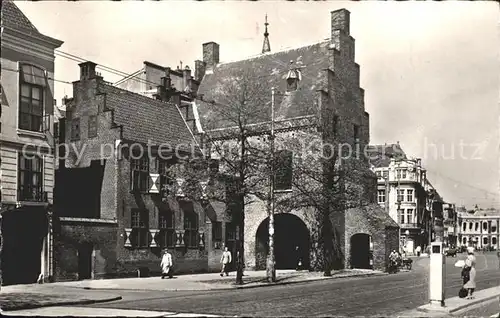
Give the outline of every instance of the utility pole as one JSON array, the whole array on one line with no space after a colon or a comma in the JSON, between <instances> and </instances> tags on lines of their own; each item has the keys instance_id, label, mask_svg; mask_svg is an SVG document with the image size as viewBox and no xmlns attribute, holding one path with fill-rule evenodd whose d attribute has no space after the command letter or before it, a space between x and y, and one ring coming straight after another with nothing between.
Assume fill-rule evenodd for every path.
<instances>
[{"instance_id":1,"label":"utility pole","mask_svg":"<svg viewBox=\"0 0 500 318\"><path fill-rule=\"evenodd\" d=\"M269 248L267 260L266 272L267 278L269 282L275 282L276 280L275 260L274 247L274 227L275 191L275 156L274 141L275 137L274 128L274 115L275 93L275 89L273 86L271 89L271 133L270 137L271 165L270 195L269 225Z\"/></svg>"}]
</instances>

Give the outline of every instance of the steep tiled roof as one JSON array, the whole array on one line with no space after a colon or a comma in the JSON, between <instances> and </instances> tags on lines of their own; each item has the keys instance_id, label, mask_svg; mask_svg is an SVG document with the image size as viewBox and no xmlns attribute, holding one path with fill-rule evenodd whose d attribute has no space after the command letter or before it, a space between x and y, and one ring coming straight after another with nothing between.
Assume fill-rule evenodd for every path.
<instances>
[{"instance_id":1,"label":"steep tiled roof","mask_svg":"<svg viewBox=\"0 0 500 318\"><path fill-rule=\"evenodd\" d=\"M391 158L400 158L405 159L407 158L405 153L402 149L399 144L386 144L384 145L371 145L367 147L367 152L370 157L370 163L373 164L376 168L385 167L389 166Z\"/></svg>"},{"instance_id":2,"label":"steep tiled roof","mask_svg":"<svg viewBox=\"0 0 500 318\"><path fill-rule=\"evenodd\" d=\"M355 217L351 215L355 219L361 221L368 222L372 228L382 229L386 227L399 227L397 223L391 218L387 212L377 204L369 204L369 205L358 207L360 208L353 208L348 210L347 213L356 214L360 217Z\"/></svg>"},{"instance_id":3,"label":"steep tiled roof","mask_svg":"<svg viewBox=\"0 0 500 318\"><path fill-rule=\"evenodd\" d=\"M12 1L8 0L3 0L1 6L1 25L23 30L26 31L40 33L36 28L31 22L23 13Z\"/></svg>"},{"instance_id":4,"label":"steep tiled roof","mask_svg":"<svg viewBox=\"0 0 500 318\"><path fill-rule=\"evenodd\" d=\"M123 138L132 141L146 143L150 140L154 145L167 144L173 149L179 145L183 145L185 150L189 150L192 145L196 144L192 133L189 129L175 104L167 103L124 90L105 83L101 82L99 86L99 91L106 94L106 107L110 108L114 110L114 121L119 125L123 125ZM197 146L195 150L199 150Z\"/></svg>"},{"instance_id":5,"label":"steep tiled roof","mask_svg":"<svg viewBox=\"0 0 500 318\"><path fill-rule=\"evenodd\" d=\"M203 95L203 102L198 102L198 109L203 127L208 120L213 120L216 115L210 110L215 106L208 102L213 101L219 104L228 104L228 96L224 96L223 89L227 82L230 82L232 77L242 73L252 73L252 78L247 79L251 86L253 80L263 88L256 92L261 100L270 102L255 105L254 119L248 123L255 123L270 119L271 87L275 87L277 91L275 102L275 119L287 119L302 116L316 114L316 90L322 88L326 78L325 70L329 64L329 40L311 45L270 54L265 54L239 61L219 64L213 68L213 72L207 72L203 78L197 93ZM285 94L287 87L286 78L290 68L290 61L294 61L292 66L301 67L301 78L297 90ZM220 122L217 127L223 127L234 126L234 123Z\"/></svg>"},{"instance_id":6,"label":"steep tiled roof","mask_svg":"<svg viewBox=\"0 0 500 318\"><path fill-rule=\"evenodd\" d=\"M1 25L6 28L15 30L24 34L31 36L35 41L40 40L46 43L52 44L54 48L60 47L63 43L63 42L54 38L45 35L39 32L35 26L31 22L24 14L12 1L8 0L3 0L1 3Z\"/></svg>"}]
</instances>

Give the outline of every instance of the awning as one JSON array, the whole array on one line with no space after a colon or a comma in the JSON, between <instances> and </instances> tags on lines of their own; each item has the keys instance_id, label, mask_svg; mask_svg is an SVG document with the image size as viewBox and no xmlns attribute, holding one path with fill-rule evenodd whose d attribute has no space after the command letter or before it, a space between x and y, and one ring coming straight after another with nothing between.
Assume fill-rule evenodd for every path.
<instances>
[{"instance_id":1,"label":"awning","mask_svg":"<svg viewBox=\"0 0 500 318\"><path fill-rule=\"evenodd\" d=\"M21 67L21 75L24 82L44 87L48 86L47 85L46 76L44 70L35 66L27 64L22 64Z\"/></svg>"}]
</instances>

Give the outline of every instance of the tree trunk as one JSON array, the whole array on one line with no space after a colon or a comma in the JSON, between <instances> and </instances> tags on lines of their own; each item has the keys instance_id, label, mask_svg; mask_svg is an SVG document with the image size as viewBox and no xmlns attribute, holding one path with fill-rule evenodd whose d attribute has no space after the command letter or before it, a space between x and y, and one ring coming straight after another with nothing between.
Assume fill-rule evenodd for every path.
<instances>
[{"instance_id":1,"label":"tree trunk","mask_svg":"<svg viewBox=\"0 0 500 318\"><path fill-rule=\"evenodd\" d=\"M241 212L241 216L238 228L238 232L239 238L237 245L237 255L236 260L237 258L236 279L236 284L239 285L243 285L243 279L244 257L244 212Z\"/></svg>"},{"instance_id":2,"label":"tree trunk","mask_svg":"<svg viewBox=\"0 0 500 318\"><path fill-rule=\"evenodd\" d=\"M267 257L266 268L266 274L268 282L275 282L276 280L275 262L274 243L274 216L272 211L272 207L268 203L269 227L269 232L268 237L269 235L269 248Z\"/></svg>"}]
</instances>

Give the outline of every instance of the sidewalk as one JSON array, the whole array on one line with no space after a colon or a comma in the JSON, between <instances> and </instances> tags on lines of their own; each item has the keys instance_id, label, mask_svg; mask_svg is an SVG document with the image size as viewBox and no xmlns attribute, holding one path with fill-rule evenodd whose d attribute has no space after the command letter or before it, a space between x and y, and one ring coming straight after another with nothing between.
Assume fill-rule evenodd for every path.
<instances>
[{"instance_id":1,"label":"sidewalk","mask_svg":"<svg viewBox=\"0 0 500 318\"><path fill-rule=\"evenodd\" d=\"M60 286L55 286L51 284L32 284L30 285L24 285L2 286L0 292L0 309L4 311L27 309L51 306L57 305L62 306L90 304L118 300L122 297L114 293L110 294L109 292L97 291L91 291Z\"/></svg>"},{"instance_id":2,"label":"sidewalk","mask_svg":"<svg viewBox=\"0 0 500 318\"><path fill-rule=\"evenodd\" d=\"M352 277L359 277L379 275L386 275L384 272L369 270L357 269L353 270L345 270L333 271L331 277L324 277L322 272L297 271L293 270L277 270L277 283L268 283L266 280L266 271L245 271L243 279L245 284L241 285L235 285L235 271L228 276L221 277L219 273L213 273L175 276L171 279L162 279L158 277L92 280L52 283L51 285L55 286L101 290L151 290L174 291L213 290L229 289L248 288L304 282L317 280Z\"/></svg>"},{"instance_id":3,"label":"sidewalk","mask_svg":"<svg viewBox=\"0 0 500 318\"><path fill-rule=\"evenodd\" d=\"M474 307L483 303L491 301L500 296L500 286L477 291L474 293L475 299L465 299L457 297L447 298L445 301L445 307L437 307L427 304L414 309L402 312L396 315L399 317L455 317L460 315L465 312L472 311Z\"/></svg>"},{"instance_id":4,"label":"sidewalk","mask_svg":"<svg viewBox=\"0 0 500 318\"><path fill-rule=\"evenodd\" d=\"M133 310L106 308L78 307L52 307L48 308L42 308L23 310L8 312L8 316L24 316L59 317L64 316L81 317L221 317L216 315L189 313L183 313L169 312L155 311Z\"/></svg>"}]
</instances>

